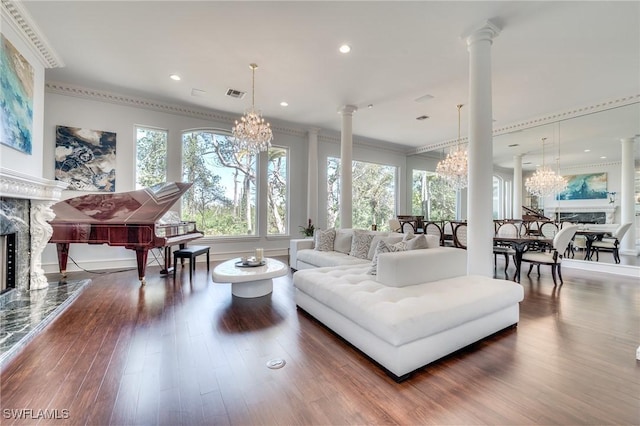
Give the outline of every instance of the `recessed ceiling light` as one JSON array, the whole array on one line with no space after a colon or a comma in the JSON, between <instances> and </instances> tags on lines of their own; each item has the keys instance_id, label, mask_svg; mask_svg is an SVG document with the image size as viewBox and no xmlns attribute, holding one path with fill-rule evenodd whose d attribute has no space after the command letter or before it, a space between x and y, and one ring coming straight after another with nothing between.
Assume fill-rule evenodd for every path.
<instances>
[{"instance_id":1,"label":"recessed ceiling light","mask_svg":"<svg viewBox=\"0 0 640 426\"><path fill-rule=\"evenodd\" d=\"M373 108L373 104L368 104L367 107L368 108L370 109Z\"/></svg>"},{"instance_id":2,"label":"recessed ceiling light","mask_svg":"<svg viewBox=\"0 0 640 426\"><path fill-rule=\"evenodd\" d=\"M608 157L605 156L601 156L600 159L605 159Z\"/></svg>"},{"instance_id":3,"label":"recessed ceiling light","mask_svg":"<svg viewBox=\"0 0 640 426\"><path fill-rule=\"evenodd\" d=\"M280 101L280 106L285 107L287 107L289 105L286 101L282 101L281 103Z\"/></svg>"},{"instance_id":4,"label":"recessed ceiling light","mask_svg":"<svg viewBox=\"0 0 640 426\"><path fill-rule=\"evenodd\" d=\"M426 94L424 95L419 97L415 99L415 102L422 103L426 102L434 98L434 96L430 94Z\"/></svg>"},{"instance_id":5,"label":"recessed ceiling light","mask_svg":"<svg viewBox=\"0 0 640 426\"><path fill-rule=\"evenodd\" d=\"M417 119L415 120L424 120L429 118L429 116L427 115L423 115L415 118Z\"/></svg>"},{"instance_id":6,"label":"recessed ceiling light","mask_svg":"<svg viewBox=\"0 0 640 426\"><path fill-rule=\"evenodd\" d=\"M345 54L350 52L351 48L349 45L345 44L344 44L340 46L339 49L340 52Z\"/></svg>"},{"instance_id":7,"label":"recessed ceiling light","mask_svg":"<svg viewBox=\"0 0 640 426\"><path fill-rule=\"evenodd\" d=\"M172 74L169 76L172 80L176 81L180 81L181 79L182 78L178 75L176 74Z\"/></svg>"},{"instance_id":8,"label":"recessed ceiling light","mask_svg":"<svg viewBox=\"0 0 640 426\"><path fill-rule=\"evenodd\" d=\"M584 152L587 153L591 151L590 149L585 149Z\"/></svg>"}]
</instances>

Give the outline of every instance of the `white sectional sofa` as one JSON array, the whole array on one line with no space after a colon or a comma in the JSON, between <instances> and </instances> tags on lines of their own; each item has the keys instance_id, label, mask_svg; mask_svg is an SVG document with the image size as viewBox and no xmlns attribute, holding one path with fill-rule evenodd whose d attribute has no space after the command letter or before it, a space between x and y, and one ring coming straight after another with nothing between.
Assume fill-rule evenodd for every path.
<instances>
[{"instance_id":1,"label":"white sectional sofa","mask_svg":"<svg viewBox=\"0 0 640 426\"><path fill-rule=\"evenodd\" d=\"M339 266L304 269L308 264L297 259L298 271L293 274L296 305L325 325L383 367L389 375L398 381L405 380L414 370L519 322L519 302L523 300L523 290L520 285L511 281L493 279L486 276L466 276L466 250L446 247L425 249L380 254L377 259L377 275L370 275L371 261Z\"/></svg>"}]
</instances>

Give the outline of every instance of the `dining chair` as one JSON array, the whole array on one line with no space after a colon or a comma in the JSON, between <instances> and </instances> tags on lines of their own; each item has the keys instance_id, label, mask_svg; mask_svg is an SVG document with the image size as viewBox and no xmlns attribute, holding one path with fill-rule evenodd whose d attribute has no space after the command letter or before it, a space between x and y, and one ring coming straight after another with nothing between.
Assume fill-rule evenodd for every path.
<instances>
[{"instance_id":1,"label":"dining chair","mask_svg":"<svg viewBox=\"0 0 640 426\"><path fill-rule=\"evenodd\" d=\"M527 276L529 276L535 264L537 267L538 276L540 276L540 265L550 265L554 284L557 285L556 272L562 286L563 282L561 271L561 262L569 243L574 236L579 227L578 225L572 225L564 228L557 233L553 239L553 248L549 251L532 251L534 250L525 251L522 256L522 262L530 262L530 267Z\"/></svg>"},{"instance_id":2,"label":"dining chair","mask_svg":"<svg viewBox=\"0 0 640 426\"><path fill-rule=\"evenodd\" d=\"M494 259L494 270L497 270L497 256L500 254L504 256L505 260L505 275L507 275L507 269L509 265L509 256L513 257L516 253L510 244L494 243L493 249ZM515 223L509 222L505 222L499 226L496 232L496 236L501 237L516 238L520 236L520 229Z\"/></svg>"},{"instance_id":3,"label":"dining chair","mask_svg":"<svg viewBox=\"0 0 640 426\"><path fill-rule=\"evenodd\" d=\"M398 219L393 218L388 220L388 224L389 226L390 232L398 232L398 233L402 232L402 230L400 222Z\"/></svg>"},{"instance_id":4,"label":"dining chair","mask_svg":"<svg viewBox=\"0 0 640 426\"><path fill-rule=\"evenodd\" d=\"M453 230L453 234L454 246L458 248L467 249L467 224L460 222L452 222Z\"/></svg>"},{"instance_id":5,"label":"dining chair","mask_svg":"<svg viewBox=\"0 0 640 426\"><path fill-rule=\"evenodd\" d=\"M595 251L596 257L596 261L600 260L599 259L599 251L602 250L608 251L612 251L615 263L620 264L619 247L620 241L626 233L630 227L631 227L632 223L624 223L619 226L616 230L612 232L611 238L605 237L600 240L593 241L591 245L591 250Z\"/></svg>"},{"instance_id":6,"label":"dining chair","mask_svg":"<svg viewBox=\"0 0 640 426\"><path fill-rule=\"evenodd\" d=\"M558 227L555 223L551 222L542 222L544 223L540 224L539 230L542 236L543 236L547 238L554 238L558 231Z\"/></svg>"},{"instance_id":7,"label":"dining chair","mask_svg":"<svg viewBox=\"0 0 640 426\"><path fill-rule=\"evenodd\" d=\"M437 237L439 241L441 246L444 245L444 241L443 234L442 230L438 224L434 222L425 222L424 225L423 230L424 228L424 233L428 235L433 235Z\"/></svg>"}]
</instances>

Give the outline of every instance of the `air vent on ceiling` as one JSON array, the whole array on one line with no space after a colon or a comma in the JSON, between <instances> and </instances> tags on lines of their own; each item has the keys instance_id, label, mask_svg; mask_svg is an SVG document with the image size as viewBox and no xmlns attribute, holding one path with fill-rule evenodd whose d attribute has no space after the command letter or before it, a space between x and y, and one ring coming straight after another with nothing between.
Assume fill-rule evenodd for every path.
<instances>
[{"instance_id":1,"label":"air vent on ceiling","mask_svg":"<svg viewBox=\"0 0 640 426\"><path fill-rule=\"evenodd\" d=\"M415 120L425 120L429 118L429 116L427 115L423 115L415 118L417 119Z\"/></svg>"},{"instance_id":2,"label":"air vent on ceiling","mask_svg":"<svg viewBox=\"0 0 640 426\"><path fill-rule=\"evenodd\" d=\"M509 144L508 147L516 147L520 145L517 143L513 143L515 144Z\"/></svg>"},{"instance_id":3,"label":"air vent on ceiling","mask_svg":"<svg viewBox=\"0 0 640 426\"><path fill-rule=\"evenodd\" d=\"M234 98L241 99L245 96L246 92L243 92L238 90L232 89L228 89L226 93L227 96Z\"/></svg>"}]
</instances>

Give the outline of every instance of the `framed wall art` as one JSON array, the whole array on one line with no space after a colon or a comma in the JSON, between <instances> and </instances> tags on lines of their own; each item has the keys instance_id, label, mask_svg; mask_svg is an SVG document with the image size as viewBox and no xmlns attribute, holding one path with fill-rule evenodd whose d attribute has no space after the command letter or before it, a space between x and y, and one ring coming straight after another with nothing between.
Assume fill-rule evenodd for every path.
<instances>
[{"instance_id":1,"label":"framed wall art","mask_svg":"<svg viewBox=\"0 0 640 426\"><path fill-rule=\"evenodd\" d=\"M32 155L33 102L34 88L34 69L4 35L0 34L0 103L2 110L0 117L0 143L27 154Z\"/></svg>"},{"instance_id":2,"label":"framed wall art","mask_svg":"<svg viewBox=\"0 0 640 426\"><path fill-rule=\"evenodd\" d=\"M557 195L556 200L573 200L596 199L607 199L608 195L607 188L607 173L591 173L593 174L570 175L564 176L568 182L567 188L562 192Z\"/></svg>"},{"instance_id":3,"label":"framed wall art","mask_svg":"<svg viewBox=\"0 0 640 426\"><path fill-rule=\"evenodd\" d=\"M55 179L69 183L68 190L87 191L115 192L116 140L116 133L111 132L63 126L56 126L55 171Z\"/></svg>"}]
</instances>

